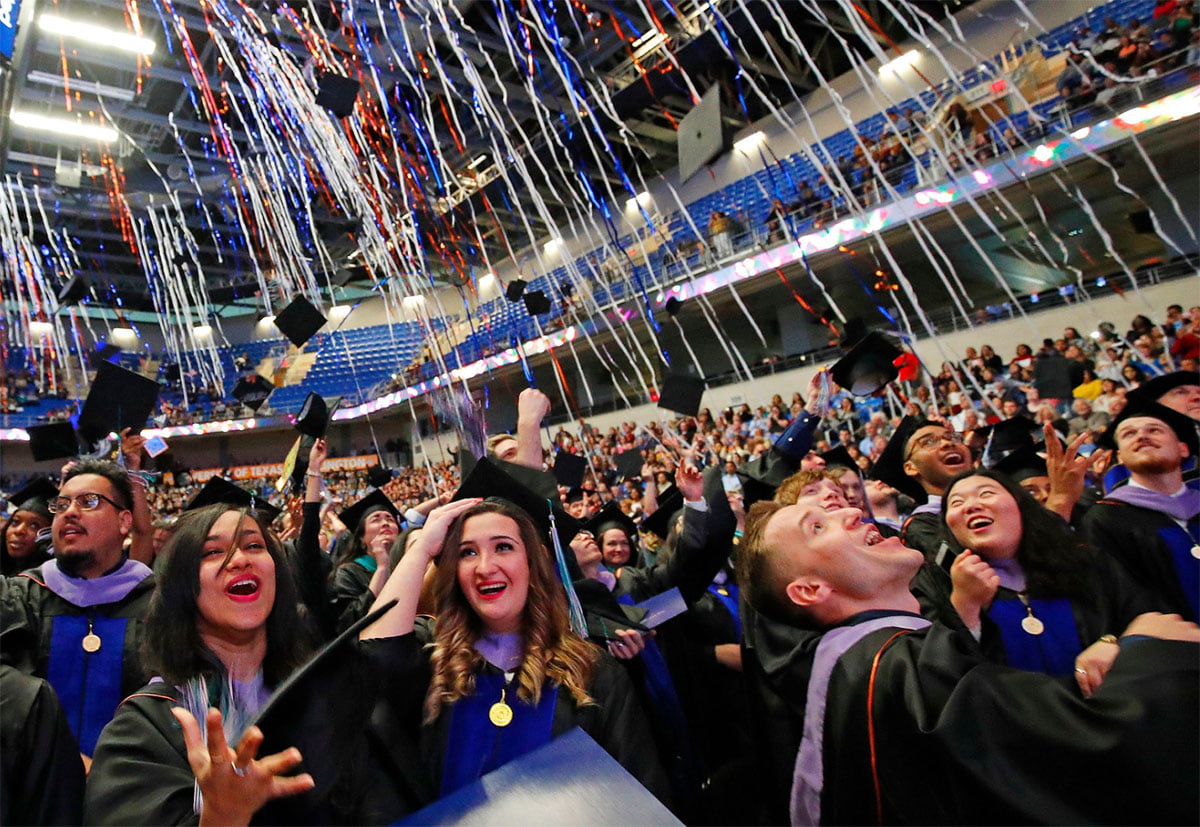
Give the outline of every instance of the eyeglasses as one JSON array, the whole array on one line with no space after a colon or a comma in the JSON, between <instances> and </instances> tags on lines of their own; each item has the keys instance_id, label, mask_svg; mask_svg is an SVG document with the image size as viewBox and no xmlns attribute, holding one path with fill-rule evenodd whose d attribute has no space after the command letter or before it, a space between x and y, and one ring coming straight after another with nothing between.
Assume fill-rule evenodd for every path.
<instances>
[{"instance_id":1,"label":"eyeglasses","mask_svg":"<svg viewBox=\"0 0 1200 827\"><path fill-rule=\"evenodd\" d=\"M933 433L927 434L916 440L912 443L908 452L909 459L918 450L927 450L937 445L944 440L952 444L964 444L964 440L962 435L954 432L945 431L940 433Z\"/></svg>"},{"instance_id":2,"label":"eyeglasses","mask_svg":"<svg viewBox=\"0 0 1200 827\"><path fill-rule=\"evenodd\" d=\"M53 514L62 513L69 509L72 503L77 504L81 511L92 511L98 508L102 500L112 505L119 510L128 510L123 506L100 493L88 492L71 497L63 496L54 497L47 502L47 508Z\"/></svg>"}]
</instances>

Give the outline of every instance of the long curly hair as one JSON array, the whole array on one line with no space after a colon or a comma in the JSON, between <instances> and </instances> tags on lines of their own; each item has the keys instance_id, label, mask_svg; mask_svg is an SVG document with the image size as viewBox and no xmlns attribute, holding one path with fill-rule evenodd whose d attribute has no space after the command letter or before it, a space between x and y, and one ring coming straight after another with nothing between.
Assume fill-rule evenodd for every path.
<instances>
[{"instance_id":1,"label":"long curly hair","mask_svg":"<svg viewBox=\"0 0 1200 827\"><path fill-rule=\"evenodd\" d=\"M953 537L946 522L946 513L951 491L962 480L975 476L981 476L996 481L1016 500L1021 520L1021 537L1016 553L1016 559L1025 573L1028 593L1035 597L1081 597L1087 594L1090 584L1089 574L1092 570L1094 553L1091 548L1077 539L1062 519L1041 505L1027 492L1003 473L985 470L971 470L958 474L947 486L942 502L942 529L946 537Z\"/></svg>"},{"instance_id":2,"label":"long curly hair","mask_svg":"<svg viewBox=\"0 0 1200 827\"><path fill-rule=\"evenodd\" d=\"M475 692L475 674L484 661L473 645L483 634L483 625L459 587L457 574L465 523L477 514L494 513L511 519L517 526L526 551L529 573L528 595L520 623L524 645L523 658L517 673L517 695L534 706L539 702L545 681L567 689L578 706L593 703L587 689L597 657L596 649L570 630L567 599L548 552L529 514L506 500L490 498L462 514L449 529L438 560L433 586L437 619L431 657L432 677L425 702L425 722L434 721L443 707Z\"/></svg>"},{"instance_id":3,"label":"long curly hair","mask_svg":"<svg viewBox=\"0 0 1200 827\"><path fill-rule=\"evenodd\" d=\"M275 603L266 621L267 651L263 663L264 681L274 687L302 663L311 650L299 608L299 597L288 560L278 539L255 512L217 504L183 513L177 522L175 532L164 548L166 564L151 600L142 641L142 657L149 673L160 675L172 684L181 685L198 676L220 676L223 672L220 661L201 640L197 624L199 618L200 566L204 544L214 524L227 511L237 511L258 525L275 566ZM230 548L222 565L227 565L235 550Z\"/></svg>"}]
</instances>

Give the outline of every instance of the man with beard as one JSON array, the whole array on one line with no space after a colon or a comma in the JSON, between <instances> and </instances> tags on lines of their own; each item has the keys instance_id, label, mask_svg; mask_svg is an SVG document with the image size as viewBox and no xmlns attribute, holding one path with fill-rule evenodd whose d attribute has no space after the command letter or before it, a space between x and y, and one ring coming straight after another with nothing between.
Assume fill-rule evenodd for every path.
<instances>
[{"instance_id":1,"label":"man with beard","mask_svg":"<svg viewBox=\"0 0 1200 827\"><path fill-rule=\"evenodd\" d=\"M1143 400L1155 402L1193 420L1193 429L1200 429L1200 374L1193 370L1181 370L1150 379L1127 395L1128 401ZM1131 473L1124 464L1117 464L1104 474L1104 491L1111 491L1125 484ZM1185 483L1200 478L1200 464L1193 453L1184 463L1182 470ZM1122 411L1110 409L1110 415L1115 419Z\"/></svg>"},{"instance_id":2,"label":"man with beard","mask_svg":"<svg viewBox=\"0 0 1200 827\"><path fill-rule=\"evenodd\" d=\"M1200 613L1200 485L1185 482L1182 468L1187 459L1196 455L1198 442L1194 421L1172 409L1146 399L1132 397L1103 439L1117 448L1117 456L1130 473L1129 481L1104 497L1084 516L1083 528L1092 545L1120 560L1137 581L1173 610L1194 622Z\"/></svg>"},{"instance_id":3,"label":"man with beard","mask_svg":"<svg viewBox=\"0 0 1200 827\"><path fill-rule=\"evenodd\" d=\"M87 460L75 464L65 475L58 495L50 500L54 557L39 568L0 581L0 651L3 661L26 673L46 679L56 691L86 763L102 730L122 700L148 681L139 658L140 628L155 585L150 568L125 556L123 547L133 523L131 486L126 472L110 462Z\"/></svg>"},{"instance_id":4,"label":"man with beard","mask_svg":"<svg viewBox=\"0 0 1200 827\"><path fill-rule=\"evenodd\" d=\"M1053 677L986 662L970 633L925 621L907 585L922 563L922 554L884 537L853 508L829 510L800 500L791 506L765 501L752 509L737 564L744 597L769 622L756 631L755 648L744 657L804 727L789 727L790 743L781 737L763 742L771 765L791 770L782 783L764 777L768 820L781 821L783 805L791 824L936 823L1163 823L1192 819L1198 805L1200 673L1200 628L1171 615L1142 614L1123 631L1121 651L1098 691L1090 700ZM1096 778L1120 779L1121 796L1096 796Z\"/></svg>"},{"instance_id":5,"label":"man with beard","mask_svg":"<svg viewBox=\"0 0 1200 827\"><path fill-rule=\"evenodd\" d=\"M900 423L875 467L873 476L914 499L918 504L903 527L900 537L906 546L920 550L930 560L948 569L959 549L949 547L941 538L940 512L942 495L947 484L959 473L972 467L971 453L960 436L944 423L907 415Z\"/></svg>"}]
</instances>

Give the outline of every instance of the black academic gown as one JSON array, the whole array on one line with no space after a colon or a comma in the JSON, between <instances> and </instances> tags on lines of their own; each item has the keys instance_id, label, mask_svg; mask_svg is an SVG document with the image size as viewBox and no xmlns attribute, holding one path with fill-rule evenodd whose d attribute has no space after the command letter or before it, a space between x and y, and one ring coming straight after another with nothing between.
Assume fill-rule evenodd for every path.
<instances>
[{"instance_id":1,"label":"black academic gown","mask_svg":"<svg viewBox=\"0 0 1200 827\"><path fill-rule=\"evenodd\" d=\"M41 581L39 572L35 570L0 581L0 660L28 674L54 681L54 674L72 675L70 687L60 687L57 691L73 732L81 733L80 741L95 736L115 711L121 699L143 685L149 678L142 665L140 650L144 621L155 585L155 577L147 576L120 601L84 608L75 606L53 592ZM92 620L102 641L101 652L91 653L72 647L67 651L52 653L53 632L57 618ZM120 678L115 682L109 680L113 675L106 670L87 668L92 661L111 664L114 657L121 661L113 670ZM61 670L57 658L79 658L83 662ZM123 639L115 641L109 638L108 628L123 628Z\"/></svg>"},{"instance_id":2,"label":"black academic gown","mask_svg":"<svg viewBox=\"0 0 1200 827\"><path fill-rule=\"evenodd\" d=\"M910 517L901 528L900 538L904 545L921 551L925 556L927 561L937 563L947 570L957 555L962 549L953 539L946 537L940 515L936 513L917 513Z\"/></svg>"},{"instance_id":3,"label":"black academic gown","mask_svg":"<svg viewBox=\"0 0 1200 827\"><path fill-rule=\"evenodd\" d=\"M0 824L74 825L82 823L84 788L84 771L78 748L56 696L47 682L19 672L11 666L0 665L0 764Z\"/></svg>"},{"instance_id":4,"label":"black academic gown","mask_svg":"<svg viewBox=\"0 0 1200 827\"><path fill-rule=\"evenodd\" d=\"M875 760L880 784L882 823L940 824L1193 823L1200 801L1195 780L1200 772L1200 648L1193 644L1142 638L1127 641L1095 698L1087 699L1044 674L1015 670L986 661L968 632L935 624L898 637L879 658L874 688ZM884 627L868 634L836 660L828 688L824 733L822 760L825 782L820 797L821 824L863 824L877 821L866 699L874 659L897 629ZM822 636L798 633L791 649L767 654L767 678L789 701L804 704L814 654ZM888 614L873 611L846 620L845 626ZM1096 779L1112 779L1120 794L1107 794ZM797 753L779 756L791 767Z\"/></svg>"},{"instance_id":5,"label":"black academic gown","mask_svg":"<svg viewBox=\"0 0 1200 827\"><path fill-rule=\"evenodd\" d=\"M372 718L373 729L382 724L389 728L371 733L374 748L390 754L384 756L409 772L398 781L403 788L396 798L406 803L414 793L426 797L418 803L424 806L436 798L441 785L453 709L444 706L435 722L423 724L423 702L431 678L428 649L423 646L432 636L432 626L419 623L415 632L399 637L364 641L359 645L374 670L382 676L379 706L387 707L386 713ZM668 786L645 716L626 673L611 656L601 652L587 690L595 703L579 707L567 690L561 689L555 694L551 737L558 737L578 725L656 796L667 797ZM417 744L419 763L387 746L393 740L406 745ZM485 662L482 671L495 676L500 671ZM377 805L377 815L393 820L402 814L383 813Z\"/></svg>"},{"instance_id":6,"label":"black academic gown","mask_svg":"<svg viewBox=\"0 0 1200 827\"><path fill-rule=\"evenodd\" d=\"M1117 562L1106 555L1097 554L1093 560L1087 587L1083 595L1067 599L1078 640L1078 648L1070 653L1071 660L1105 634L1120 635L1132 620L1142 613L1162 610L1162 605L1137 585ZM952 584L949 575L940 567L924 565L910 584L910 590L920 603L923 616L951 627L962 628L963 624L950 602ZM986 657L997 664L1010 663L1002 633L990 614L985 610L981 615L980 645ZM1019 601L1017 593L1002 586L997 592L996 601ZM1028 598L1035 600L1045 596L1031 593Z\"/></svg>"},{"instance_id":7,"label":"black academic gown","mask_svg":"<svg viewBox=\"0 0 1200 827\"><path fill-rule=\"evenodd\" d=\"M327 597L336 633L340 633L367 614L376 597L370 590L369 585L374 572L366 567L358 558L336 567L331 574L327 588Z\"/></svg>"},{"instance_id":8,"label":"black academic gown","mask_svg":"<svg viewBox=\"0 0 1200 827\"><path fill-rule=\"evenodd\" d=\"M1181 573L1175 555L1181 556L1183 566L1193 569L1198 564L1190 549L1200 543L1200 519L1192 518L1186 531L1170 517L1160 512L1108 499L1102 499L1085 514L1083 525L1088 541L1096 548L1120 561L1138 583L1158 600L1165 611L1174 612L1193 622L1198 621L1197 594L1190 594L1181 581Z\"/></svg>"}]
</instances>

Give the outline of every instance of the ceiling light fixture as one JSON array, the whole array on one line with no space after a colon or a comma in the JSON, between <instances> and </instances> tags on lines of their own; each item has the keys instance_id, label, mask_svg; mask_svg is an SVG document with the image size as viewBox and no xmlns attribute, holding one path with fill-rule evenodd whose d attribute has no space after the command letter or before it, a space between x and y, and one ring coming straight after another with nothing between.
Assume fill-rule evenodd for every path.
<instances>
[{"instance_id":1,"label":"ceiling light fixture","mask_svg":"<svg viewBox=\"0 0 1200 827\"><path fill-rule=\"evenodd\" d=\"M31 321L29 324L29 333L36 335L45 335L51 333L53 330L53 326L51 323L43 321Z\"/></svg>"},{"instance_id":2,"label":"ceiling light fixture","mask_svg":"<svg viewBox=\"0 0 1200 827\"><path fill-rule=\"evenodd\" d=\"M27 78L29 82L58 88L69 89L70 91L90 94L103 98L107 98L129 102L134 100L135 95L132 90L79 79L67 79L60 75L46 72L39 70L35 70L28 73Z\"/></svg>"},{"instance_id":3,"label":"ceiling light fixture","mask_svg":"<svg viewBox=\"0 0 1200 827\"><path fill-rule=\"evenodd\" d=\"M154 53L157 44L151 39L138 36L125 31L116 30L94 24L71 20L50 14L42 14L38 20L39 28L47 32L67 37L88 41L97 44L139 54L149 55Z\"/></svg>"},{"instance_id":4,"label":"ceiling light fixture","mask_svg":"<svg viewBox=\"0 0 1200 827\"><path fill-rule=\"evenodd\" d=\"M467 168L473 170L477 168L482 163L487 160L487 155L480 155L473 159L467 166Z\"/></svg>"},{"instance_id":5,"label":"ceiling light fixture","mask_svg":"<svg viewBox=\"0 0 1200 827\"><path fill-rule=\"evenodd\" d=\"M893 73L906 66L911 65L919 58L919 52L915 49L907 52L880 65L878 69L878 75L883 75Z\"/></svg>"},{"instance_id":6,"label":"ceiling light fixture","mask_svg":"<svg viewBox=\"0 0 1200 827\"><path fill-rule=\"evenodd\" d=\"M49 132L64 136L88 139L106 143L116 141L120 134L113 128L86 123L82 121L49 117L35 113L20 111L12 111L9 116L12 124L36 130Z\"/></svg>"}]
</instances>

